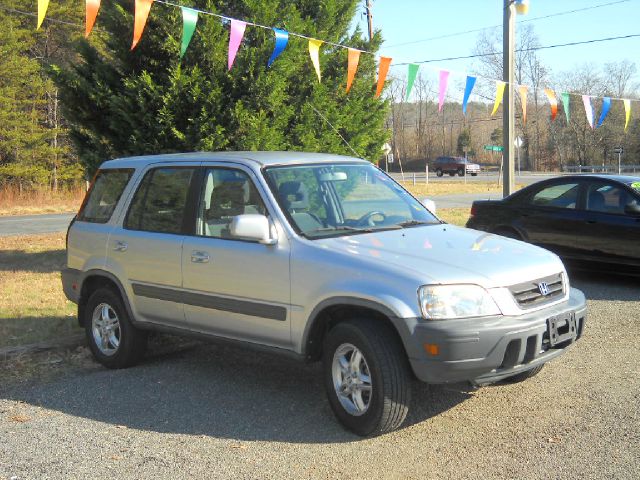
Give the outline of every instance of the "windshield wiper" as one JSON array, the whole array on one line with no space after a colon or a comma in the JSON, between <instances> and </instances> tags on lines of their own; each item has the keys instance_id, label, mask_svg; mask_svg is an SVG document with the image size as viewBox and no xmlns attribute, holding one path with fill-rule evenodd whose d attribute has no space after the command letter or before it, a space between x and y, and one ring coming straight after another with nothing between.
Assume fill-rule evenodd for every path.
<instances>
[{"instance_id":1,"label":"windshield wiper","mask_svg":"<svg viewBox=\"0 0 640 480\"><path fill-rule=\"evenodd\" d=\"M344 225L338 226L322 227L304 233L306 235L325 232L332 232L345 231L363 233L371 233L377 231L389 230L393 230L403 228L398 225L390 225L375 227L356 227Z\"/></svg>"},{"instance_id":2,"label":"windshield wiper","mask_svg":"<svg viewBox=\"0 0 640 480\"><path fill-rule=\"evenodd\" d=\"M431 225L435 224L433 222L429 222L416 220L411 220L407 221L401 222L397 224L399 227L404 228L422 225Z\"/></svg>"}]
</instances>

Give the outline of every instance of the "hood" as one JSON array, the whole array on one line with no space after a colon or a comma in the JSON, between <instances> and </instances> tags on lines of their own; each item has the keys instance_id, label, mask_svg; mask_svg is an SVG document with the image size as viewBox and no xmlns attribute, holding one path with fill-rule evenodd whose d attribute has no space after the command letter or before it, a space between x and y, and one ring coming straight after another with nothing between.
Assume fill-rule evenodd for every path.
<instances>
[{"instance_id":1,"label":"hood","mask_svg":"<svg viewBox=\"0 0 640 480\"><path fill-rule=\"evenodd\" d=\"M320 248L358 258L359 262L375 263L378 268L386 266L396 271L401 270L410 275L418 277L423 284L472 283L488 288L509 286L555 274L564 270L563 264L556 255L546 250L523 242L492 234L445 224L413 227L400 230L385 231L324 239L314 241Z\"/></svg>"}]
</instances>

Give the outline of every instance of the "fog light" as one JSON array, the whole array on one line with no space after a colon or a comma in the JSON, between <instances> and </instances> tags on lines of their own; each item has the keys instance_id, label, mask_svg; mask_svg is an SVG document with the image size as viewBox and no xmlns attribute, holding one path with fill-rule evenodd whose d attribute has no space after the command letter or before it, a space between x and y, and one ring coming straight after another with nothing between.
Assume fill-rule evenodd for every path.
<instances>
[{"instance_id":1,"label":"fog light","mask_svg":"<svg viewBox=\"0 0 640 480\"><path fill-rule=\"evenodd\" d=\"M423 347L425 351L428 355L435 356L439 355L439 346L440 345L436 344L424 343Z\"/></svg>"}]
</instances>

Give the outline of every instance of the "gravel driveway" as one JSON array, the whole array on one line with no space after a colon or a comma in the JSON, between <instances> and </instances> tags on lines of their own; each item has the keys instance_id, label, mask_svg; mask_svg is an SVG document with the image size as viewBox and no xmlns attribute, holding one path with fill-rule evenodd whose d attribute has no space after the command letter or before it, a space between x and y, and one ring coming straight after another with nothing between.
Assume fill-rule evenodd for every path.
<instances>
[{"instance_id":1,"label":"gravel driveway","mask_svg":"<svg viewBox=\"0 0 640 480\"><path fill-rule=\"evenodd\" d=\"M320 380L318 366L225 347L197 343L153 355L137 368L112 372L93 365L68 371L49 381L0 384L0 479L57 478L382 478L625 478L640 479L640 281L608 277L596 280L574 275L574 284L583 289L589 299L589 322L584 338L565 355L547 366L540 375L520 384L492 386L473 391L462 388L417 385L412 414L405 429L366 441L345 432L332 417Z\"/></svg>"}]
</instances>

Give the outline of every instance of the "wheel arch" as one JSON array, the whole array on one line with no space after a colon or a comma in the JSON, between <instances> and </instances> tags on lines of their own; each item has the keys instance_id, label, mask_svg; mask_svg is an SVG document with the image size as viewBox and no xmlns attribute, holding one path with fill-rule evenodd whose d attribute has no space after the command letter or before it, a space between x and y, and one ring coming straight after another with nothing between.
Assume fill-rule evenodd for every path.
<instances>
[{"instance_id":1,"label":"wheel arch","mask_svg":"<svg viewBox=\"0 0 640 480\"><path fill-rule=\"evenodd\" d=\"M103 270L89 270L84 275L82 280L78 302L78 323L82 328L84 325L84 320L85 308L89 298L94 291L99 288L110 288L120 295L130 320L134 318L125 290L121 283L115 275Z\"/></svg>"},{"instance_id":2,"label":"wheel arch","mask_svg":"<svg viewBox=\"0 0 640 480\"><path fill-rule=\"evenodd\" d=\"M521 230L516 227L512 225L498 225L493 229L491 233L493 233L497 235L501 235L506 236L509 238L514 238L507 235L502 235L505 233L509 233L517 236L519 240L526 241L528 242L528 238Z\"/></svg>"},{"instance_id":3,"label":"wheel arch","mask_svg":"<svg viewBox=\"0 0 640 480\"><path fill-rule=\"evenodd\" d=\"M328 331L336 325L354 318L369 318L387 325L394 333L402 346L404 354L408 357L405 343L403 339L405 332L400 331L404 322L396 316L392 310L385 305L368 300L350 297L338 297L325 300L315 307L309 318L302 338L302 354L307 361L318 361L321 357L323 340Z\"/></svg>"}]
</instances>

